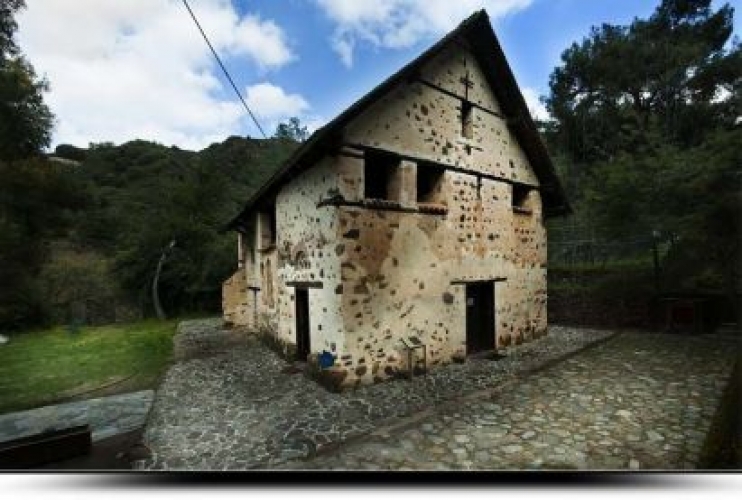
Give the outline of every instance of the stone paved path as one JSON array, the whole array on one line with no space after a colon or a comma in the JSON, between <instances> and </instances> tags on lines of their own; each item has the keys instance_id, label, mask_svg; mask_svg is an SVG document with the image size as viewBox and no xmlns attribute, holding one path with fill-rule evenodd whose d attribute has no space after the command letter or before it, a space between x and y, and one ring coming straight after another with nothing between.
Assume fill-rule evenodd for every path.
<instances>
[{"instance_id":1,"label":"stone paved path","mask_svg":"<svg viewBox=\"0 0 742 500\"><path fill-rule=\"evenodd\" d=\"M33 434L78 425L90 424L92 431L92 441L97 441L143 427L154 398L154 390L145 390L136 392L48 406L0 415L0 442Z\"/></svg>"},{"instance_id":2,"label":"stone paved path","mask_svg":"<svg viewBox=\"0 0 742 500\"><path fill-rule=\"evenodd\" d=\"M430 414L384 430L325 454L279 466L291 469L374 469L378 470L499 469L581 469L602 470L651 468L672 469L689 469L694 467L733 364L738 345L737 340L709 335L693 337L656 334L626 333L547 369L515 381L486 397L470 398L439 407Z\"/></svg>"},{"instance_id":3,"label":"stone paved path","mask_svg":"<svg viewBox=\"0 0 742 500\"><path fill-rule=\"evenodd\" d=\"M301 374L287 374L285 361L257 342L248 340L241 345L230 341L228 350L210 348L208 357L186 359L172 366L158 391L145 434L145 441L153 454L151 458L136 465L139 469L245 469L263 467L273 468L290 460L309 457L321 450L331 448L353 437L365 434L394 419L411 415L465 394L493 388L514 377L611 335L609 331L551 327L548 335L528 344L507 349L505 357L497 360L471 360L464 364L454 364L434 370L429 375L408 380L396 380L340 394L330 393ZM230 336L219 329L216 320L183 323L176 341L177 350L193 353L193 345L215 345L206 339L213 335L223 338Z\"/></svg>"}]
</instances>

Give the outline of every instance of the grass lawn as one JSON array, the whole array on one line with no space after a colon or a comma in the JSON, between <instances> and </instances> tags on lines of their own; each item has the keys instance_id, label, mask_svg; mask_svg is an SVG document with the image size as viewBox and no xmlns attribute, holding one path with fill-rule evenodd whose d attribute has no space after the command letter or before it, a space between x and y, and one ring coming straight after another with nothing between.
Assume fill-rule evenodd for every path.
<instances>
[{"instance_id":1,"label":"grass lawn","mask_svg":"<svg viewBox=\"0 0 742 500\"><path fill-rule=\"evenodd\" d=\"M176 329L177 321L146 320L136 323L95 327L83 327L76 333L70 333L66 327L58 327L48 330L23 333L13 335L10 342L0 347L0 413L22 410L59 402L143 389L153 388L171 359L172 339Z\"/></svg>"}]
</instances>

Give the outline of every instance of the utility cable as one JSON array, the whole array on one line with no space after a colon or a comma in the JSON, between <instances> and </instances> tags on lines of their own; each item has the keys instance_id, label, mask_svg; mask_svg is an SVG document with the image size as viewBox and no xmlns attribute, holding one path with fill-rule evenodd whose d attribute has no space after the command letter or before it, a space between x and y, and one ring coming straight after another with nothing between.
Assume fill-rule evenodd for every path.
<instances>
[{"instance_id":1,"label":"utility cable","mask_svg":"<svg viewBox=\"0 0 742 500\"><path fill-rule=\"evenodd\" d=\"M187 0L182 0L182 2L190 14L190 15L218 63L232 87L245 108L264 138L267 139L267 136L255 116L252 112L244 99L238 89L226 68L222 62L219 56L209 40L191 8L187 2Z\"/></svg>"}]
</instances>

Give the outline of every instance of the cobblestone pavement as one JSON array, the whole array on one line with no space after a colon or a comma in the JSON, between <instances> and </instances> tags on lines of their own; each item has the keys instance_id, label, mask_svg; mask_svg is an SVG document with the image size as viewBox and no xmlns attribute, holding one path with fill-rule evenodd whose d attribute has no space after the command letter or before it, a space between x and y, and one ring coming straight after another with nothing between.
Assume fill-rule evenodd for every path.
<instances>
[{"instance_id":1,"label":"cobblestone pavement","mask_svg":"<svg viewBox=\"0 0 742 500\"><path fill-rule=\"evenodd\" d=\"M234 347L244 346L249 337L247 331L240 329L232 329L226 330L222 328L223 322L222 318L206 318L181 322L178 326L178 330L173 340L173 355L176 360L184 360L194 358L200 358L217 354L224 354L230 352Z\"/></svg>"},{"instance_id":2,"label":"cobblestone pavement","mask_svg":"<svg viewBox=\"0 0 742 500\"><path fill-rule=\"evenodd\" d=\"M339 394L330 393L303 375L286 373L287 363L255 340L248 339L241 345L230 340L228 350L213 347L219 343L206 340L210 336L228 338L229 334L219 329L219 320L184 322L176 339L176 351L193 353L201 345L211 345L207 357L186 359L172 366L158 390L145 434L145 441L153 453L150 459L137 463L137 469L245 469L261 467L273 468L288 461L307 457L352 438L372 431L394 419L411 415L465 394L492 388L514 377L611 335L609 331L550 327L548 335L528 344L507 349L499 360L471 360L463 364L451 364L410 380L396 380Z\"/></svg>"},{"instance_id":3,"label":"cobblestone pavement","mask_svg":"<svg viewBox=\"0 0 742 500\"><path fill-rule=\"evenodd\" d=\"M599 470L659 468L664 469L689 469L694 467L733 364L738 345L736 340L712 335L689 337L677 335L626 333L553 366L510 383L486 397L467 398L441 406L428 415L381 430L334 450L303 461L295 461L278 467L293 469L407 470L470 469L584 469Z\"/></svg>"},{"instance_id":4,"label":"cobblestone pavement","mask_svg":"<svg viewBox=\"0 0 742 500\"><path fill-rule=\"evenodd\" d=\"M92 431L92 440L96 441L141 428L144 424L154 397L154 390L146 390L136 392L48 406L0 415L0 442L35 434L48 430L54 430L79 425L89 424Z\"/></svg>"}]
</instances>

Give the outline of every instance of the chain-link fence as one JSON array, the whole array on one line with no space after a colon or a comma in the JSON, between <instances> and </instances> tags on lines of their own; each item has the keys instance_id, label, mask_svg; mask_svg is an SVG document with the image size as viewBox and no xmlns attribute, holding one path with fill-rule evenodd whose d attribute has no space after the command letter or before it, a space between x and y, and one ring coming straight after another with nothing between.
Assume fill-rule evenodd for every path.
<instances>
[{"instance_id":1,"label":"chain-link fence","mask_svg":"<svg viewBox=\"0 0 742 500\"><path fill-rule=\"evenodd\" d=\"M655 324L652 305L659 293L660 263L664 248L660 240L654 234L634 234L623 238L609 239L601 235L606 233L588 225L565 224L548 230L549 320L554 323L579 324L612 327L648 327Z\"/></svg>"}]
</instances>

